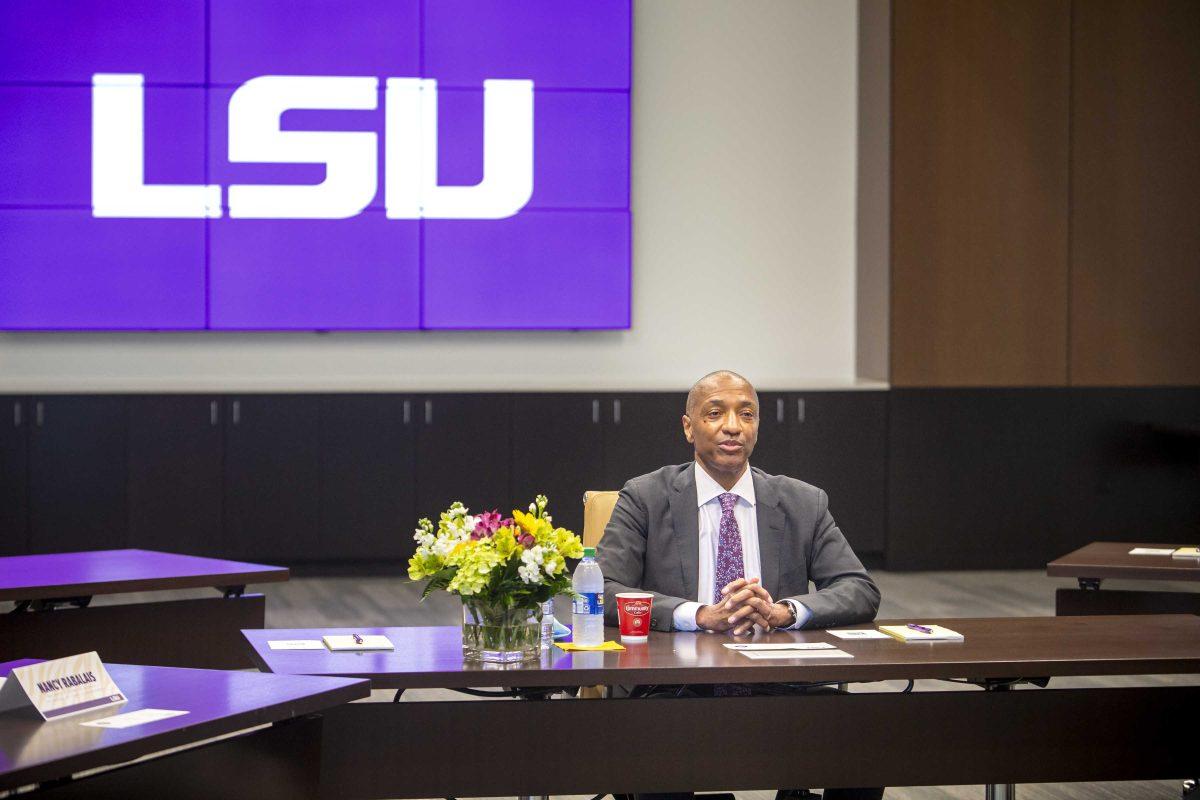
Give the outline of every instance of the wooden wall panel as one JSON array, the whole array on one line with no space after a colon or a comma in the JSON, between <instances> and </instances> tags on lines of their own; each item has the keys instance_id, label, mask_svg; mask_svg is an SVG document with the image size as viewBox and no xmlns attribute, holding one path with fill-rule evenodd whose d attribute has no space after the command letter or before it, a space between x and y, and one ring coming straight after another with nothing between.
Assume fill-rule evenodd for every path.
<instances>
[{"instance_id":1,"label":"wooden wall panel","mask_svg":"<svg viewBox=\"0 0 1200 800\"><path fill-rule=\"evenodd\" d=\"M1125 1L1090 0L1074 3L1073 54L1070 363L1070 382L1079 385L1200 385L1200 4L1192 0Z\"/></svg>"},{"instance_id":2,"label":"wooden wall panel","mask_svg":"<svg viewBox=\"0 0 1200 800\"><path fill-rule=\"evenodd\" d=\"M1023 0L1019 2L938 2L897 0L893 9L891 382L897 386L1062 386L1067 380L1067 268L1070 0Z\"/></svg>"}]
</instances>

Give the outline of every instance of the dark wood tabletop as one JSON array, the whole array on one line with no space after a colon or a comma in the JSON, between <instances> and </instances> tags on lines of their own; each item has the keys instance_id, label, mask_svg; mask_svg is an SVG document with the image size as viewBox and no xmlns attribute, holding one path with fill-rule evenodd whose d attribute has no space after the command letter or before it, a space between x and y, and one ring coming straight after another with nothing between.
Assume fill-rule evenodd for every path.
<instances>
[{"instance_id":1,"label":"dark wood tabletop","mask_svg":"<svg viewBox=\"0 0 1200 800\"><path fill-rule=\"evenodd\" d=\"M44 722L31 708L0 713L0 790L56 779L84 770L115 764L214 737L331 708L369 695L369 683L362 680L272 675L258 673L107 664L108 671L130 701L119 707ZM80 722L144 708L187 710L188 714L124 729L85 727ZM12 669L29 661L0 664L0 677Z\"/></svg>"},{"instance_id":2,"label":"dark wood tabletop","mask_svg":"<svg viewBox=\"0 0 1200 800\"><path fill-rule=\"evenodd\" d=\"M1200 581L1200 559L1182 559L1169 556L1139 555L1130 555L1129 551L1138 547L1172 549L1186 545L1177 544L1114 542L1093 542L1047 564L1047 575L1053 577L1082 578Z\"/></svg>"},{"instance_id":3,"label":"dark wood tabletop","mask_svg":"<svg viewBox=\"0 0 1200 800\"><path fill-rule=\"evenodd\" d=\"M964 642L904 643L894 640L840 640L825 631L779 631L746 639L703 633L652 633L645 644L628 644L624 652L545 652L540 660L508 668L462 661L460 629L453 627L418 627L243 630L253 651L252 658L265 671L286 674L334 675L367 678L379 689L717 683L860 681L930 678L998 679L1003 678L1133 674L1179 674L1200 672L1200 617L1180 615L1122 616L895 620L878 624L937 623L964 634ZM722 646L731 641L778 642L830 642L854 657L756 661ZM386 634L395 645L394 651L332 653L326 650L269 650L269 639L320 639L324 634ZM616 638L617 632L609 627L607 638Z\"/></svg>"},{"instance_id":4,"label":"dark wood tabletop","mask_svg":"<svg viewBox=\"0 0 1200 800\"><path fill-rule=\"evenodd\" d=\"M185 588L229 586L286 581L289 577L289 569L282 567L137 549L123 549L4 557L0 557L0 600L18 601Z\"/></svg>"}]
</instances>

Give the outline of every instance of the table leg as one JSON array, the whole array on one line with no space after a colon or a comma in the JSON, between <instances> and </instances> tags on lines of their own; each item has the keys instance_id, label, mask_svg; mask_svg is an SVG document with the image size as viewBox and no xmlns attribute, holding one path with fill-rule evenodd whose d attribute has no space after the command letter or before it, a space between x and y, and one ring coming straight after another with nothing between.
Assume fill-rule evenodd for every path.
<instances>
[{"instance_id":1,"label":"table leg","mask_svg":"<svg viewBox=\"0 0 1200 800\"><path fill-rule=\"evenodd\" d=\"M985 800L1015 800L1015 784L987 784L985 787ZM993 684L984 684L985 691L994 692L1008 691L1012 688L1012 684L1008 683L997 683Z\"/></svg>"}]
</instances>

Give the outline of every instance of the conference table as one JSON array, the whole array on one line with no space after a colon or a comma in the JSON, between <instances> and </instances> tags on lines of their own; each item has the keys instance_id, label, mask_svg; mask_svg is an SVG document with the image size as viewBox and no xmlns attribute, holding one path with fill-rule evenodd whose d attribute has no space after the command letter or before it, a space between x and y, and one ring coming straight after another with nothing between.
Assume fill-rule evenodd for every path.
<instances>
[{"instance_id":1,"label":"conference table","mask_svg":"<svg viewBox=\"0 0 1200 800\"><path fill-rule=\"evenodd\" d=\"M1200 592L1187 592L1151 590L1101 590L1102 581L1109 579L1148 581L1200 581L1200 558L1174 558L1169 555L1134 555L1129 552L1136 548L1172 550L1185 545L1174 544L1114 542L1093 542L1046 564L1047 576L1077 578L1079 589L1060 588L1056 590L1056 615L1087 615L1187 613L1200 615Z\"/></svg>"},{"instance_id":2,"label":"conference table","mask_svg":"<svg viewBox=\"0 0 1200 800\"><path fill-rule=\"evenodd\" d=\"M185 800L216 797L257 799L318 797L322 720L318 713L370 695L367 681L341 678L271 675L259 673L105 664L112 678L129 700L124 705L44 722L31 708L0 712L0 793L28 786L41 789L34 797L59 798L107 797ZM80 725L85 722L147 708L187 711L182 715L128 728L103 728ZM0 664L0 677L37 660L27 659Z\"/></svg>"},{"instance_id":3,"label":"conference table","mask_svg":"<svg viewBox=\"0 0 1200 800\"><path fill-rule=\"evenodd\" d=\"M253 666L245 655L239 629L265 625L265 596L245 593L247 584L287 581L288 568L137 549L123 549L0 557L0 601L12 601L16 607L0 616L0 659L34 656L49 659L95 650L107 661L167 666L231 669ZM94 596L211 587L220 593L209 597L98 605L91 605Z\"/></svg>"},{"instance_id":4,"label":"conference table","mask_svg":"<svg viewBox=\"0 0 1200 800\"><path fill-rule=\"evenodd\" d=\"M1174 685L1133 688L1035 688L1026 682L1081 676L1196 674L1200 672L1200 617L1160 615L931 620L964 634L963 642L904 643L891 639L841 641L826 631L778 631L753 637L756 643L829 642L854 657L754 660L724 647L727 637L702 633L652 633L648 642L617 652L550 652L512 669L463 661L459 629L440 627L245 630L244 634L258 666L267 672L367 678L375 689L397 690L444 688L546 696L552 687L758 683L830 684L923 679L965 682L946 691L852 691L848 694L617 699L437 701L356 704L332 710L325 716L322 795L354 798L525 795L767 789L780 787L987 784L995 797L1010 793L1015 783L1182 778L1198 770L1193 728L1200 709L1200 685ZM271 650L268 641L354 633L388 635L394 651Z\"/></svg>"}]
</instances>

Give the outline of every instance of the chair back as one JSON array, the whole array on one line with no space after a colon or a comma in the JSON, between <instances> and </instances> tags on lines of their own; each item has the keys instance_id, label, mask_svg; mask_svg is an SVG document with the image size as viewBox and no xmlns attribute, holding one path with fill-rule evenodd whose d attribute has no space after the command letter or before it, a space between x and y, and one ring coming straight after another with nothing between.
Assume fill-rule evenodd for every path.
<instances>
[{"instance_id":1,"label":"chair back","mask_svg":"<svg viewBox=\"0 0 1200 800\"><path fill-rule=\"evenodd\" d=\"M594 547L598 545L614 509L619 493L618 491L585 491L583 496L584 510L584 523L582 539L584 547Z\"/></svg>"}]
</instances>

